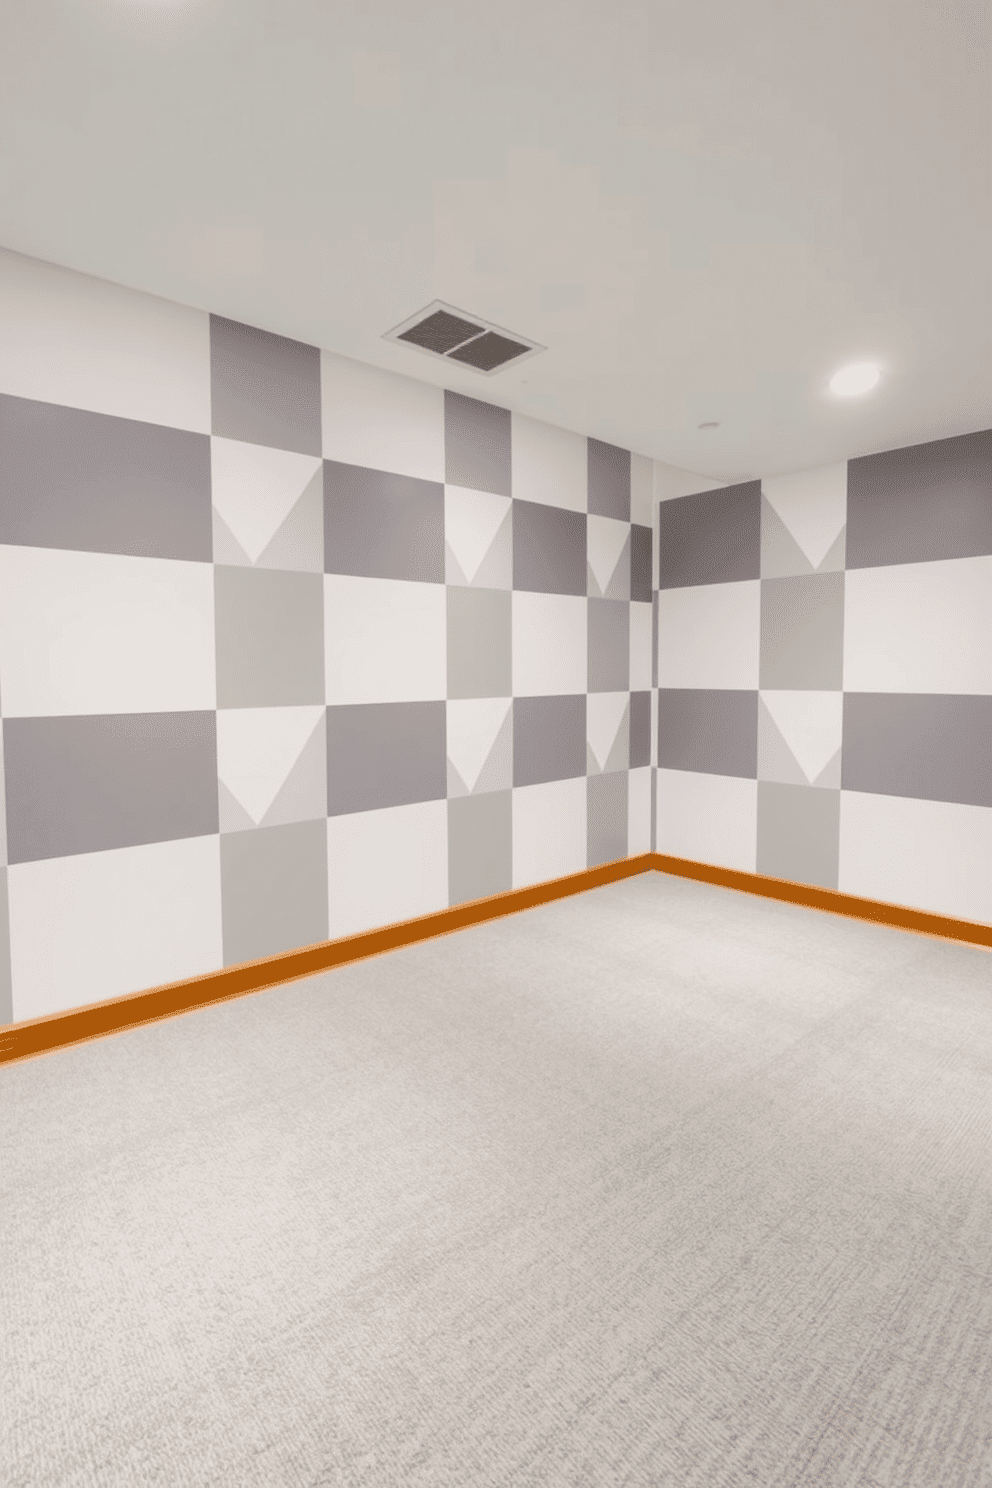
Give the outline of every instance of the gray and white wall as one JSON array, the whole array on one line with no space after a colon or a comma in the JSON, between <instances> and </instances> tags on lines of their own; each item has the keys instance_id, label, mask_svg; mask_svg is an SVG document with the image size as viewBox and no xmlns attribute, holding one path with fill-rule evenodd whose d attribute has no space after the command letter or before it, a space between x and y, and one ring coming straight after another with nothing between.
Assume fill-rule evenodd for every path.
<instances>
[{"instance_id":1,"label":"gray and white wall","mask_svg":"<svg viewBox=\"0 0 992 1488\"><path fill-rule=\"evenodd\" d=\"M992 433L985 431L660 503L657 514L654 674L657 718L656 845L659 851L984 923L992 923Z\"/></svg>"},{"instance_id":2,"label":"gray and white wall","mask_svg":"<svg viewBox=\"0 0 992 1488\"><path fill-rule=\"evenodd\" d=\"M21 257L0 252L0 808L0 1021L29 1019L388 923L651 849L992 922L992 508L990 436L977 436L792 477L720 489L628 451L296 342Z\"/></svg>"},{"instance_id":3,"label":"gray and white wall","mask_svg":"<svg viewBox=\"0 0 992 1488\"><path fill-rule=\"evenodd\" d=\"M21 1021L385 924L650 850L652 461L636 454L302 344L7 253L0 257L0 701L6 810L0 955L0 1019Z\"/></svg>"}]
</instances>

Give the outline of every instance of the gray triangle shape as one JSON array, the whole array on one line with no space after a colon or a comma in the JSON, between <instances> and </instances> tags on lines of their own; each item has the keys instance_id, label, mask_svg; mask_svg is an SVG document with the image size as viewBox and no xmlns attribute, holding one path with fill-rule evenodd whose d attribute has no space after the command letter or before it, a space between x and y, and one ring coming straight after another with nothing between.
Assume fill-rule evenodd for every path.
<instances>
[{"instance_id":1,"label":"gray triangle shape","mask_svg":"<svg viewBox=\"0 0 992 1488\"><path fill-rule=\"evenodd\" d=\"M758 779L763 780L808 785L808 780L763 700L759 696L758 717Z\"/></svg>"},{"instance_id":2,"label":"gray triangle shape","mask_svg":"<svg viewBox=\"0 0 992 1488\"><path fill-rule=\"evenodd\" d=\"M513 783L512 754L513 733L512 706L511 705L482 767L473 790L473 794L509 789Z\"/></svg>"},{"instance_id":3,"label":"gray triangle shape","mask_svg":"<svg viewBox=\"0 0 992 1488\"><path fill-rule=\"evenodd\" d=\"M817 568L817 573L844 571L846 566L846 522L841 528L837 536Z\"/></svg>"},{"instance_id":4,"label":"gray triangle shape","mask_svg":"<svg viewBox=\"0 0 992 1488\"><path fill-rule=\"evenodd\" d=\"M842 750L838 749L834 755L813 782L814 787L840 789L842 776L841 769L841 760Z\"/></svg>"},{"instance_id":5,"label":"gray triangle shape","mask_svg":"<svg viewBox=\"0 0 992 1488\"><path fill-rule=\"evenodd\" d=\"M447 762L447 797L452 798L466 796L470 794L469 790L458 771L448 757Z\"/></svg>"},{"instance_id":6,"label":"gray triangle shape","mask_svg":"<svg viewBox=\"0 0 992 1488\"><path fill-rule=\"evenodd\" d=\"M602 773L601 769L591 745L587 742L587 775L598 775Z\"/></svg>"},{"instance_id":7,"label":"gray triangle shape","mask_svg":"<svg viewBox=\"0 0 992 1488\"><path fill-rule=\"evenodd\" d=\"M600 589L599 584L591 564L587 561L587 589L589 597L600 598L604 598L603 591Z\"/></svg>"},{"instance_id":8,"label":"gray triangle shape","mask_svg":"<svg viewBox=\"0 0 992 1488\"><path fill-rule=\"evenodd\" d=\"M604 767L604 773L629 770L630 764L630 709L628 704L625 709L613 744Z\"/></svg>"},{"instance_id":9,"label":"gray triangle shape","mask_svg":"<svg viewBox=\"0 0 992 1488\"><path fill-rule=\"evenodd\" d=\"M800 575L814 572L813 567L766 497L762 496L761 505L760 532L761 545L760 572L762 578L773 578Z\"/></svg>"},{"instance_id":10,"label":"gray triangle shape","mask_svg":"<svg viewBox=\"0 0 992 1488\"><path fill-rule=\"evenodd\" d=\"M611 599L630 599L630 554L631 540L629 532L619 556L612 575L607 585L604 597Z\"/></svg>"},{"instance_id":11,"label":"gray triangle shape","mask_svg":"<svg viewBox=\"0 0 992 1488\"><path fill-rule=\"evenodd\" d=\"M256 824L247 811L236 798L223 781L218 780L219 830L221 834L256 828Z\"/></svg>"},{"instance_id":12,"label":"gray triangle shape","mask_svg":"<svg viewBox=\"0 0 992 1488\"><path fill-rule=\"evenodd\" d=\"M224 566L253 566L250 558L215 507L212 507L213 529L213 562Z\"/></svg>"},{"instance_id":13,"label":"gray triangle shape","mask_svg":"<svg viewBox=\"0 0 992 1488\"><path fill-rule=\"evenodd\" d=\"M322 467L319 467L277 531L259 557L256 566L303 572L324 572L323 509L324 504Z\"/></svg>"},{"instance_id":14,"label":"gray triangle shape","mask_svg":"<svg viewBox=\"0 0 992 1488\"><path fill-rule=\"evenodd\" d=\"M317 820L327 816L327 767L326 714L321 714L312 733L259 825L268 826L301 821Z\"/></svg>"},{"instance_id":15,"label":"gray triangle shape","mask_svg":"<svg viewBox=\"0 0 992 1488\"><path fill-rule=\"evenodd\" d=\"M460 586L468 586L468 580L464 573L450 544L445 540L445 559L446 563L445 572L446 584Z\"/></svg>"},{"instance_id":16,"label":"gray triangle shape","mask_svg":"<svg viewBox=\"0 0 992 1488\"><path fill-rule=\"evenodd\" d=\"M512 504L497 531L472 581L472 587L504 589L512 589L513 563L512 526Z\"/></svg>"}]
</instances>

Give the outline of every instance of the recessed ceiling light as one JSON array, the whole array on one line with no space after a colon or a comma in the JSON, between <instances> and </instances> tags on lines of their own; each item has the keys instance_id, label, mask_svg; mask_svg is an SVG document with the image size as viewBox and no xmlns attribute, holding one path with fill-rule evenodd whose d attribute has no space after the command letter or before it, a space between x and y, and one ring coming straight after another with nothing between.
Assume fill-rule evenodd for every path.
<instances>
[{"instance_id":1,"label":"recessed ceiling light","mask_svg":"<svg viewBox=\"0 0 992 1488\"><path fill-rule=\"evenodd\" d=\"M876 385L880 376L880 369L873 363L856 363L839 370L832 378L829 385L832 392L842 396L858 395L868 391Z\"/></svg>"},{"instance_id":2,"label":"recessed ceiling light","mask_svg":"<svg viewBox=\"0 0 992 1488\"><path fill-rule=\"evenodd\" d=\"M707 421L699 424L698 427L701 430L709 430L719 428L719 421Z\"/></svg>"}]
</instances>

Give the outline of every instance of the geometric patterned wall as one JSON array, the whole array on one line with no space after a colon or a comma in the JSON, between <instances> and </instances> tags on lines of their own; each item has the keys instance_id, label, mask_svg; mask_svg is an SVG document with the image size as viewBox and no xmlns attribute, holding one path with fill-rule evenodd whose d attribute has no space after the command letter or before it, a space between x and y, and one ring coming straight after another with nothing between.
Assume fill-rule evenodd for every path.
<instances>
[{"instance_id":1,"label":"geometric patterned wall","mask_svg":"<svg viewBox=\"0 0 992 1488\"><path fill-rule=\"evenodd\" d=\"M0 260L0 711L2 715L0 1021L32 1018L392 922L650 849L652 461L488 404L336 357L317 348L5 253Z\"/></svg>"},{"instance_id":2,"label":"geometric patterned wall","mask_svg":"<svg viewBox=\"0 0 992 1488\"><path fill-rule=\"evenodd\" d=\"M992 922L992 432L982 432L848 461L837 466L690 495L658 506L654 666L658 694L655 840L659 851L983 922Z\"/></svg>"}]
</instances>

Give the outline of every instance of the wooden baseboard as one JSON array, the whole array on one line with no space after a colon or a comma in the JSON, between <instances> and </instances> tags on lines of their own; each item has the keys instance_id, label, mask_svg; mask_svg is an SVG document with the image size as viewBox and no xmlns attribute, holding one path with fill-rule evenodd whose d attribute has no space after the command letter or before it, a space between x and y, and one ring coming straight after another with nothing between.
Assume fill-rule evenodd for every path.
<instances>
[{"instance_id":1,"label":"wooden baseboard","mask_svg":"<svg viewBox=\"0 0 992 1488\"><path fill-rule=\"evenodd\" d=\"M653 866L665 873L882 924L893 927L992 949L992 925L959 919L743 871L722 868L694 861L656 853L651 855Z\"/></svg>"},{"instance_id":2,"label":"wooden baseboard","mask_svg":"<svg viewBox=\"0 0 992 1488\"><path fill-rule=\"evenodd\" d=\"M316 945L78 1009L0 1028L0 1064L33 1056L312 975L346 964L653 870L980 947L992 948L992 926L948 917L764 876L649 852L528 888L508 892L381 929Z\"/></svg>"},{"instance_id":3,"label":"wooden baseboard","mask_svg":"<svg viewBox=\"0 0 992 1488\"><path fill-rule=\"evenodd\" d=\"M62 1013L0 1027L0 1064L44 1053L304 977L495 918L511 914L654 869L651 853L606 864L559 879L476 901L388 927L316 945Z\"/></svg>"}]
</instances>

